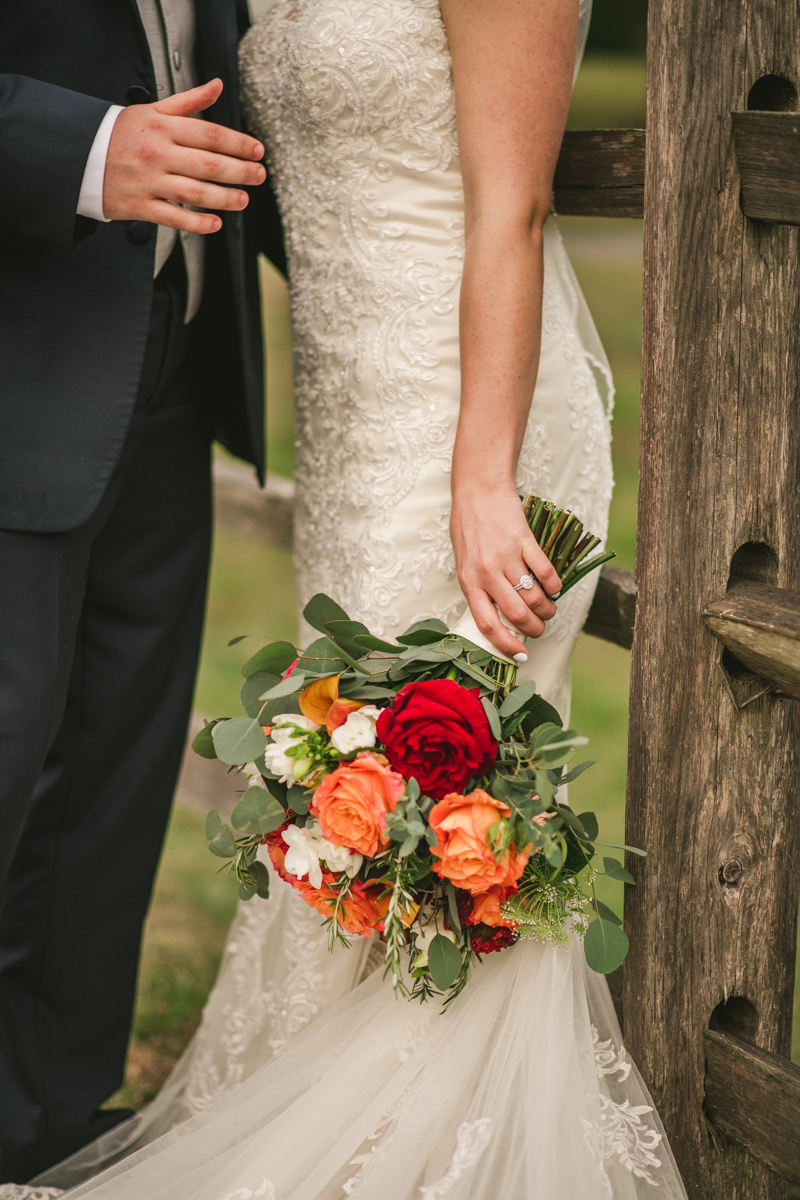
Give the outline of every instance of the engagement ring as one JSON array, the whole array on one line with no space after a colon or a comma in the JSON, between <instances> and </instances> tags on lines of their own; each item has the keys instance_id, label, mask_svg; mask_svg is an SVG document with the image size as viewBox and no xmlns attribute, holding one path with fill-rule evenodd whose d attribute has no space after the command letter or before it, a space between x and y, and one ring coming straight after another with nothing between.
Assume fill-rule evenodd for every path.
<instances>
[{"instance_id":1,"label":"engagement ring","mask_svg":"<svg viewBox=\"0 0 800 1200\"><path fill-rule=\"evenodd\" d=\"M522 590L531 590L535 582L531 574L523 574L519 580L518 584L514 585L513 590L517 591Z\"/></svg>"}]
</instances>

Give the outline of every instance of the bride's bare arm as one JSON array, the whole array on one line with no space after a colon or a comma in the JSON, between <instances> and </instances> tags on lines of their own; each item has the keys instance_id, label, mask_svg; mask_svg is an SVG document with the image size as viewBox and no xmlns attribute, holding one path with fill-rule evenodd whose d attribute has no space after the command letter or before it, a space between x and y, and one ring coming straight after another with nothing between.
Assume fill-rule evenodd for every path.
<instances>
[{"instance_id":1,"label":"bride's bare arm","mask_svg":"<svg viewBox=\"0 0 800 1200\"><path fill-rule=\"evenodd\" d=\"M478 626L499 650L513 656L524 649L501 623L491 601L528 636L539 637L556 607L548 597L559 593L560 581L526 526L515 485L515 472L537 374L540 346L543 272L542 231L550 206L553 175L568 110L577 41L579 0L440 0L452 55L459 142L465 194L466 248L460 310L461 406L453 459L451 532L461 585ZM512 589L529 567L544 586L520 594Z\"/></svg>"}]
</instances>

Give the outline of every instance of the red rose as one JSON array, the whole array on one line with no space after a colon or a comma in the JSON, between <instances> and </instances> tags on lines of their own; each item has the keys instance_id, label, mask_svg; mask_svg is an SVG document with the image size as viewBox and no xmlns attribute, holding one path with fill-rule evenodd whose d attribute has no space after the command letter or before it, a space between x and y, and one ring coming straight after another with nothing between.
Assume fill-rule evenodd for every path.
<instances>
[{"instance_id":1,"label":"red rose","mask_svg":"<svg viewBox=\"0 0 800 1200\"><path fill-rule=\"evenodd\" d=\"M472 779L489 771L495 762L496 745L477 689L468 689L451 680L433 680L408 683L397 695L391 708L384 709L377 723L377 732L391 766L405 778L415 777L423 793L438 800L451 792L458 792Z\"/></svg>"}]
</instances>

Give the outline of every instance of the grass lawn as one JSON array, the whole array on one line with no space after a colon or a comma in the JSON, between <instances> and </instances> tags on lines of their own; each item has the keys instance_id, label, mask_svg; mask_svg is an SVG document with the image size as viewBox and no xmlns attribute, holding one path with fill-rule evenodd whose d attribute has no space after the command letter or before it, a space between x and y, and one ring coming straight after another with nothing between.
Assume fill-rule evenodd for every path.
<instances>
[{"instance_id":1,"label":"grass lawn","mask_svg":"<svg viewBox=\"0 0 800 1200\"><path fill-rule=\"evenodd\" d=\"M206 994L211 985L236 897L229 877L215 875L215 863L205 848L201 817L178 806L170 828L145 935L137 1010L125 1089L115 1099L138 1107L154 1093L196 1026ZM635 544L641 320L641 266L636 250L639 222L567 218L561 223L579 277L611 362L617 389L614 429L615 491L611 513L609 546L617 551L619 565L632 569ZM195 703L200 712L222 715L236 713L241 664L251 651L247 642L229 649L227 642L239 633L294 638L296 630L295 593L290 554L219 531L215 542L207 624ZM626 650L582 636L573 661L573 725L591 739L588 754L598 762L570 791L577 808L595 808L610 841L623 840L629 659ZM596 55L586 60L579 76L569 122L573 128L640 126L644 123L644 66L638 59ZM268 341L270 470L288 476L293 473L294 445L289 323L284 281L266 264L262 265L262 292ZM600 896L615 909L621 910L620 885L611 884ZM795 1057L800 1062L800 1023L795 1024Z\"/></svg>"}]
</instances>

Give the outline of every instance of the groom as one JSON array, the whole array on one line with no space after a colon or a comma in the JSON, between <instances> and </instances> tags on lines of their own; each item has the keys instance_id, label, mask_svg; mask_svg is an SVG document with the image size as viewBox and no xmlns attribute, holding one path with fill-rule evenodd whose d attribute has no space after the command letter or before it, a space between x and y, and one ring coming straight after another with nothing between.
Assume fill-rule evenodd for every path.
<instances>
[{"instance_id":1,"label":"groom","mask_svg":"<svg viewBox=\"0 0 800 1200\"><path fill-rule=\"evenodd\" d=\"M279 219L263 181L262 146L241 132L236 67L237 43L248 22L245 0L0 0L0 1182L24 1182L111 1127L127 1113L100 1109L121 1082L133 1003L140 937L185 737L203 617L211 524L210 439L264 469L262 353L257 290L257 249L281 264Z\"/></svg>"}]
</instances>

